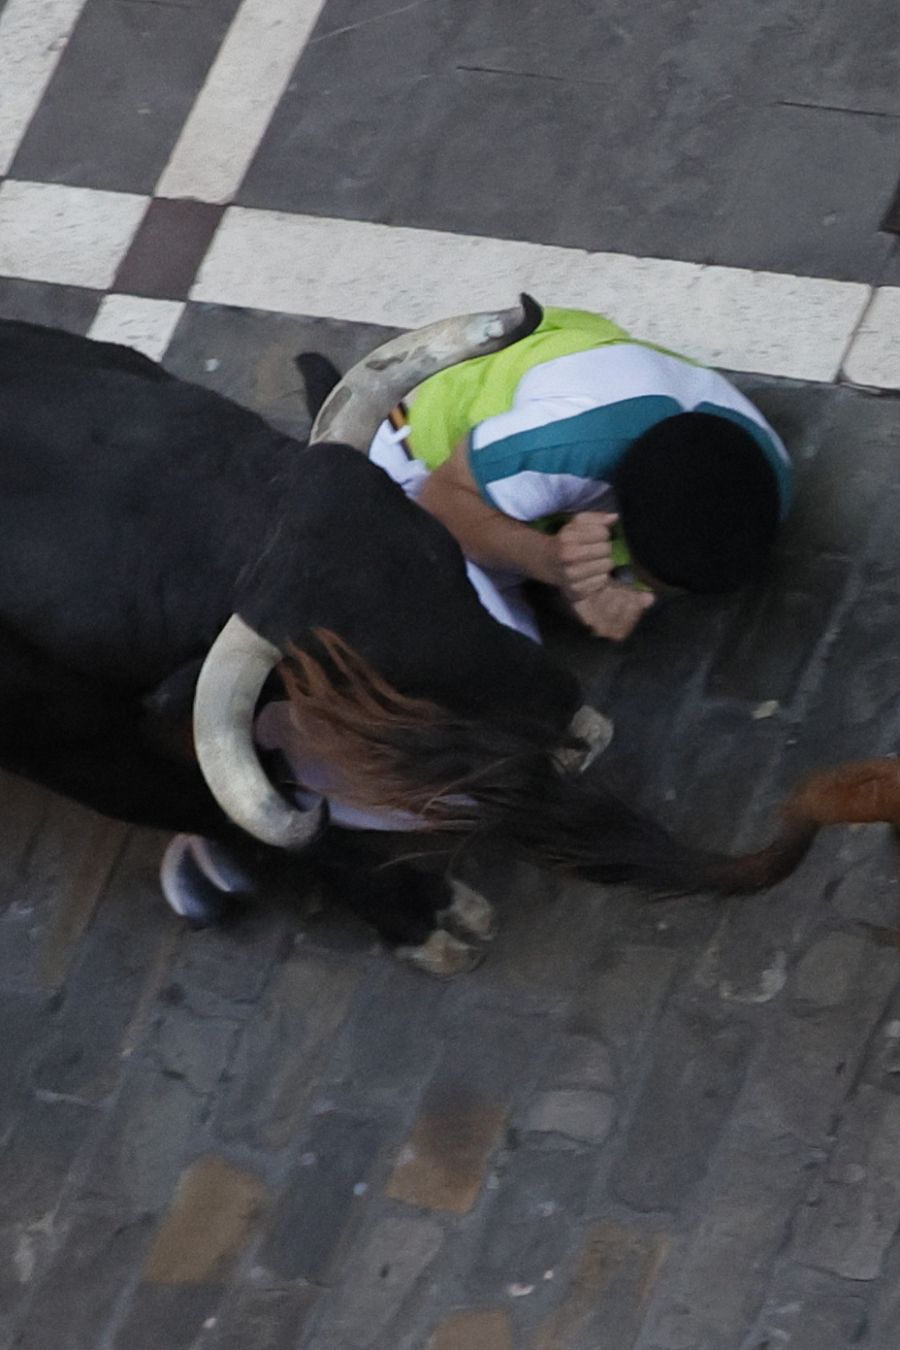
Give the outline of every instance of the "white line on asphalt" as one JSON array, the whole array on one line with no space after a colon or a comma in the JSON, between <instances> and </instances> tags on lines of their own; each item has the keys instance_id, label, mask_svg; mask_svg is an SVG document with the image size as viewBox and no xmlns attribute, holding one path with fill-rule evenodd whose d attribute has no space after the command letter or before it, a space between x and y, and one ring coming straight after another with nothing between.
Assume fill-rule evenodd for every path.
<instances>
[{"instance_id":1,"label":"white line on asphalt","mask_svg":"<svg viewBox=\"0 0 900 1350\"><path fill-rule=\"evenodd\" d=\"M123 344L135 348L154 360L160 360L168 347L185 306L181 301L139 297L125 294L114 294L104 296L87 336L98 340Z\"/></svg>"},{"instance_id":2,"label":"white line on asphalt","mask_svg":"<svg viewBox=\"0 0 900 1350\"><path fill-rule=\"evenodd\" d=\"M582 307L609 314L637 336L667 345L721 368L821 382L843 378L875 389L900 389L900 288L873 289L863 284L631 256L350 221L232 208L225 214L190 295L190 299L270 311L404 328L464 310L508 304L524 288L546 303ZM148 199L143 196L7 179L0 187L0 275L107 290L140 222ZM118 297L102 322L136 322L139 330L153 314L148 342L156 355L172 309L132 297Z\"/></svg>"},{"instance_id":3,"label":"white line on asphalt","mask_svg":"<svg viewBox=\"0 0 900 1350\"><path fill-rule=\"evenodd\" d=\"M7 179L0 187L0 275L98 289L108 288L144 214L148 198L138 195Z\"/></svg>"},{"instance_id":4,"label":"white line on asphalt","mask_svg":"<svg viewBox=\"0 0 900 1350\"><path fill-rule=\"evenodd\" d=\"M451 313L508 304L524 288L546 303L587 308L609 314L637 336L675 348L708 363L730 369L825 382L834 380L872 291L863 284L581 250L367 223L231 207L225 214L191 294L191 299L397 327L412 327Z\"/></svg>"},{"instance_id":5,"label":"white line on asphalt","mask_svg":"<svg viewBox=\"0 0 900 1350\"><path fill-rule=\"evenodd\" d=\"M0 15L0 175L6 174L31 119L42 98L86 0L8 0Z\"/></svg>"},{"instance_id":6,"label":"white line on asphalt","mask_svg":"<svg viewBox=\"0 0 900 1350\"><path fill-rule=\"evenodd\" d=\"M871 303L853 337L843 364L843 377L852 383L878 389L900 389L900 288L883 287L875 291Z\"/></svg>"},{"instance_id":7,"label":"white line on asphalt","mask_svg":"<svg viewBox=\"0 0 900 1350\"><path fill-rule=\"evenodd\" d=\"M167 197L189 197L212 203L229 202L238 188L324 4L324 0L243 0L157 185L155 195Z\"/></svg>"}]
</instances>

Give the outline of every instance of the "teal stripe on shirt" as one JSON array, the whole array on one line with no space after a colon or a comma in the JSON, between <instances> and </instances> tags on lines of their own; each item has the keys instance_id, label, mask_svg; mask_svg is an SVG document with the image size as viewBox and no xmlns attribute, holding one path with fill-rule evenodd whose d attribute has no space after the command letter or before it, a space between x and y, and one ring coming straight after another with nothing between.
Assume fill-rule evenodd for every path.
<instances>
[{"instance_id":1,"label":"teal stripe on shirt","mask_svg":"<svg viewBox=\"0 0 900 1350\"><path fill-rule=\"evenodd\" d=\"M511 435L478 449L472 449L470 436L469 465L482 496L492 505L489 490L491 484L525 471L549 474L566 474L593 481L608 481L629 445L638 437L665 418L680 413L683 409L675 399L661 395L644 395L594 409Z\"/></svg>"},{"instance_id":2,"label":"teal stripe on shirt","mask_svg":"<svg viewBox=\"0 0 900 1350\"><path fill-rule=\"evenodd\" d=\"M565 474L595 482L612 482L616 467L631 443L663 419L686 411L673 397L662 395L644 395L580 413L514 434L474 450L469 440L469 465L482 497L491 505L495 505L490 496L491 484L527 471L548 474ZM793 496L792 469L765 428L741 412L707 401L690 410L724 417L748 432L759 446L775 473L783 518L787 515Z\"/></svg>"}]
</instances>

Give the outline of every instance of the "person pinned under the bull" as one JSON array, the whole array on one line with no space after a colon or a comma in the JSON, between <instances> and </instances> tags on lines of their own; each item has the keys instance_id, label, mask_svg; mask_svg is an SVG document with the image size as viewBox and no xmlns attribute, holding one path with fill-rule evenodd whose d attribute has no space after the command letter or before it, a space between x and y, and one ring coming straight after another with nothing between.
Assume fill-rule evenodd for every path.
<instances>
[{"instance_id":1,"label":"person pinned under the bull","mask_svg":"<svg viewBox=\"0 0 900 1350\"><path fill-rule=\"evenodd\" d=\"M639 341L607 318L580 310L548 308L536 332L502 351L454 366L428 379L378 432L369 455L453 533L471 564L470 573L488 606L496 603L482 570L502 593L500 617L537 636L518 583L527 578L555 587L571 613L595 635L620 640L628 636L658 595L677 591L723 595L760 578L791 500L792 470L784 444L756 407L718 372L653 344Z\"/></svg>"},{"instance_id":2,"label":"person pinned under the bull","mask_svg":"<svg viewBox=\"0 0 900 1350\"><path fill-rule=\"evenodd\" d=\"M720 374L674 354L635 340L609 320L580 311L549 309L531 333L498 352L456 364L419 384L412 399L382 424L370 446L370 458L455 535L465 557L468 575L485 609L500 622L539 643L539 629L521 585L528 577L555 587L576 617L598 636L625 638L658 594L674 589L705 593L731 591L760 576L791 497L791 468L783 445L758 411ZM426 823L409 811L353 799L327 751L316 751L309 722L298 732L296 704L282 699L269 702L256 718L254 732L258 748L283 763L273 770L304 809L318 796L327 798L333 823L367 831L417 830ZM192 902L194 917L206 917L198 869L216 892L234 889L222 869L221 851L183 834L172 844L163 869L163 886L174 908L185 913L184 894ZM297 359L319 432L330 417L328 397L340 374L325 358L309 353ZM612 727L595 709L582 708L569 728L588 747L571 761L584 767L607 742Z\"/></svg>"}]
</instances>

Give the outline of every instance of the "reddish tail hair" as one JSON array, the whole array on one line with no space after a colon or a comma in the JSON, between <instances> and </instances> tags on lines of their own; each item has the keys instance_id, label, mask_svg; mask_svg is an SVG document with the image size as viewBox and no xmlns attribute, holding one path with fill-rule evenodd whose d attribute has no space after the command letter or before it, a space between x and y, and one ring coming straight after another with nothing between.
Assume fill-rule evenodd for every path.
<instances>
[{"instance_id":1,"label":"reddish tail hair","mask_svg":"<svg viewBox=\"0 0 900 1350\"><path fill-rule=\"evenodd\" d=\"M428 830L491 839L536 863L602 882L629 881L666 894L704 890L743 894L774 884L797 867L822 825L859 819L900 822L900 760L874 761L816 775L793 791L784 808L781 833L768 848L737 858L680 844L657 823L628 806L592 777L584 779L563 767L554 751L579 742L570 737L557 746L546 727L527 730L500 715L478 718L458 715L430 700L401 693L334 632L317 629L320 657L294 648L280 667L294 722L309 753L330 766L342 799L369 810L402 811L417 815Z\"/></svg>"}]
</instances>

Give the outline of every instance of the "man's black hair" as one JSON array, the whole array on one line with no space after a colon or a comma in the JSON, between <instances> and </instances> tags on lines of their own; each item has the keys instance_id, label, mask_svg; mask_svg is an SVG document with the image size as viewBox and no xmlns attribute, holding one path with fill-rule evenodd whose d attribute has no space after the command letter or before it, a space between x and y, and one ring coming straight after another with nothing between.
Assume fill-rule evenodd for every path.
<instances>
[{"instance_id":1,"label":"man's black hair","mask_svg":"<svg viewBox=\"0 0 900 1350\"><path fill-rule=\"evenodd\" d=\"M717 414L691 411L664 419L633 442L615 472L615 486L624 532L635 562L654 578L669 585L699 593L728 593L757 578L763 571L779 526L780 506L776 473L753 436L734 422Z\"/></svg>"}]
</instances>

